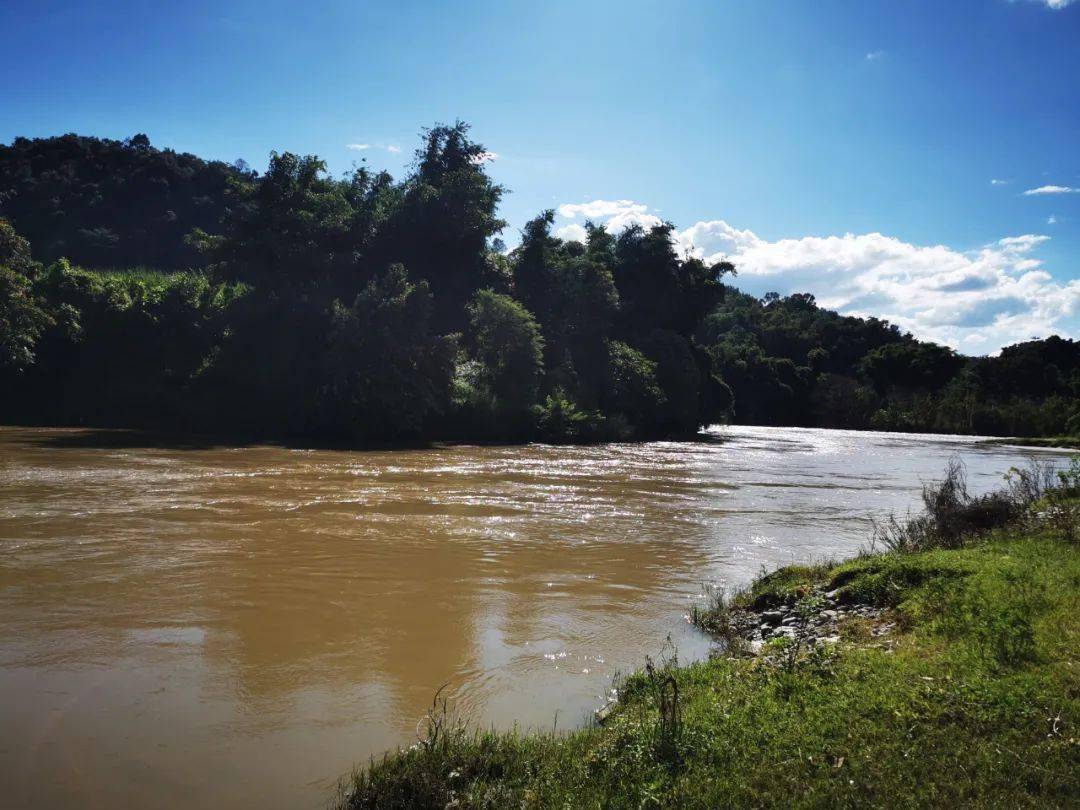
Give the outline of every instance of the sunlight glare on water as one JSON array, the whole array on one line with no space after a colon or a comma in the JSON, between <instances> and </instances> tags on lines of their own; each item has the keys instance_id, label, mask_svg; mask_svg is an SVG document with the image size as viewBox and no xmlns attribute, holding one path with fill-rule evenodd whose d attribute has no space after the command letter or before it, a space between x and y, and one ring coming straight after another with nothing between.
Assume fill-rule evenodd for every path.
<instances>
[{"instance_id":1,"label":"sunlight glare on water","mask_svg":"<svg viewBox=\"0 0 1080 810\"><path fill-rule=\"evenodd\" d=\"M671 642L683 659L704 655L708 645L682 618L705 583L742 584L765 567L851 554L867 540L871 516L915 508L921 484L938 476L951 455L960 454L976 492L994 487L1024 452L963 438L795 429L735 427L713 430L699 442L556 447L455 447L373 452L176 444L109 432L0 428L0 780L8 806L323 806L337 778L370 756L413 741L416 724L442 684L460 711L484 726L562 728L582 722L604 699L615 673L636 668Z\"/></svg>"}]
</instances>

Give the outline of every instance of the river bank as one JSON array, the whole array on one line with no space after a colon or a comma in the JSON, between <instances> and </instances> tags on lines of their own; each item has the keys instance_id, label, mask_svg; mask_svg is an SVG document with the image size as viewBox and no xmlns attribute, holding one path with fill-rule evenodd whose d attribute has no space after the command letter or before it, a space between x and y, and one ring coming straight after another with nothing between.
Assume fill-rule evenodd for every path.
<instances>
[{"instance_id":1,"label":"river bank","mask_svg":"<svg viewBox=\"0 0 1080 810\"><path fill-rule=\"evenodd\" d=\"M420 742L357 773L343 793L342 807L454 806L458 807L823 806L1066 806L1077 799L1080 773L1080 546L1076 538L1076 491L1063 498L1060 488L1053 499L1036 492L992 531L973 530L1001 501L967 497L964 510L934 517L951 520L962 511L969 523L952 536L930 542L918 526L896 524L906 535L891 534L893 549L834 564L784 567L728 598L720 594L690 617L722 643L710 660L682 666L675 659L653 663L623 681L603 723L565 735L474 732L456 723L448 706L436 702Z\"/></svg>"},{"instance_id":2,"label":"river bank","mask_svg":"<svg viewBox=\"0 0 1080 810\"><path fill-rule=\"evenodd\" d=\"M616 673L634 671L671 641L683 664L708 657L710 638L682 619L710 581L733 591L761 572L798 562L848 558L865 544L875 517L917 509L921 483L938 479L948 457L963 458L973 493L990 492L1009 468L1026 465L1027 452L956 437L730 426L711 441L587 446L452 447L362 452L273 446L123 441L97 431L0 428L0 753L0 780L9 806L188 806L286 808L322 806L349 768L416 741L416 727L438 688L477 728L579 729L607 699ZM1038 451L1036 456L1068 463L1060 451Z\"/></svg>"},{"instance_id":3,"label":"river bank","mask_svg":"<svg viewBox=\"0 0 1080 810\"><path fill-rule=\"evenodd\" d=\"M1080 436L1055 436L1053 437L1019 437L992 439L988 442L1006 446L1040 448L1061 448L1080 449Z\"/></svg>"}]
</instances>

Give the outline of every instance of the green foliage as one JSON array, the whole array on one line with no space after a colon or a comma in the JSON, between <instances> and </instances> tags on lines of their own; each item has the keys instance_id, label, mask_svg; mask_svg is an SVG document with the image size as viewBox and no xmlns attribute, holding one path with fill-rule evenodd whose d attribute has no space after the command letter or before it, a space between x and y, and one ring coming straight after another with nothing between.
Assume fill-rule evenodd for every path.
<instances>
[{"instance_id":1,"label":"green foliage","mask_svg":"<svg viewBox=\"0 0 1080 810\"><path fill-rule=\"evenodd\" d=\"M710 352L720 375L733 391L735 419L742 423L818 426L846 428L1036 436L1069 434L1071 421L1080 417L1080 342L1054 337L1005 348L999 357L967 358L939 345L918 341L881 319L846 317L818 307L812 295L798 294L785 297L772 293L759 300L728 287L722 301L700 322L694 338Z\"/></svg>"},{"instance_id":2,"label":"green foliage","mask_svg":"<svg viewBox=\"0 0 1080 810\"><path fill-rule=\"evenodd\" d=\"M7 220L0 218L0 265L12 271L27 277L31 274L33 266L30 243L17 232Z\"/></svg>"},{"instance_id":3,"label":"green foliage","mask_svg":"<svg viewBox=\"0 0 1080 810\"><path fill-rule=\"evenodd\" d=\"M35 300L31 292L29 280L17 271L6 266L0 265L0 367L21 372L35 361L35 346L40 335L50 323L51 319Z\"/></svg>"},{"instance_id":4,"label":"green foliage","mask_svg":"<svg viewBox=\"0 0 1080 810\"><path fill-rule=\"evenodd\" d=\"M693 435L701 425L699 420L702 383L701 370L687 340L676 332L656 328L642 344L643 351L656 365L656 381L666 396L656 415L656 424L660 431L677 435Z\"/></svg>"},{"instance_id":5,"label":"green foliage","mask_svg":"<svg viewBox=\"0 0 1080 810\"><path fill-rule=\"evenodd\" d=\"M543 371L543 340L539 326L532 314L521 304L508 296L488 290L478 291L467 306L469 318L468 345L473 356L480 365L478 381L485 398L496 416L503 418L511 431L527 429L532 421L533 407L537 403Z\"/></svg>"},{"instance_id":6,"label":"green foliage","mask_svg":"<svg viewBox=\"0 0 1080 810\"><path fill-rule=\"evenodd\" d=\"M124 267L143 264L166 269L183 269L199 265L203 257L185 238L196 229L216 234L226 207L226 186L233 180L252 176L240 160L233 166L151 146L145 134L123 141L70 135L39 139L16 138L9 146L0 145L0 189L4 189L0 211L33 245L36 258L48 264L64 256L76 264L92 267Z\"/></svg>"},{"instance_id":7,"label":"green foliage","mask_svg":"<svg viewBox=\"0 0 1080 810\"><path fill-rule=\"evenodd\" d=\"M748 589L738 595L737 602L751 607L757 611L784 605L791 605L810 594L814 588L822 582L828 570L827 566L814 566L792 565L758 577Z\"/></svg>"},{"instance_id":8,"label":"green foliage","mask_svg":"<svg viewBox=\"0 0 1080 810\"><path fill-rule=\"evenodd\" d=\"M327 381L319 393L325 421L334 432L362 440L390 441L424 436L425 420L447 409L456 348L452 339L430 335L432 299L427 283L410 284L404 267L394 264L383 277L371 281L349 308L335 301L331 312L331 330L326 353Z\"/></svg>"},{"instance_id":9,"label":"green foliage","mask_svg":"<svg viewBox=\"0 0 1080 810\"><path fill-rule=\"evenodd\" d=\"M348 185L325 177L325 163L314 156L301 157L287 152L273 153L265 177L235 181L229 186L234 203L229 210L224 237L213 243L215 258L228 275L266 289L303 288L333 280L336 273L346 272L353 261L350 227L354 210L347 195Z\"/></svg>"},{"instance_id":10,"label":"green foliage","mask_svg":"<svg viewBox=\"0 0 1080 810\"><path fill-rule=\"evenodd\" d=\"M545 400L539 409L538 424L541 437L549 441L572 441L583 437L588 429L590 422L596 420L596 416L580 409L573 401L568 399L563 389L555 389Z\"/></svg>"},{"instance_id":11,"label":"green foliage","mask_svg":"<svg viewBox=\"0 0 1080 810\"><path fill-rule=\"evenodd\" d=\"M30 275L34 270L31 260L29 243L17 234L7 221L0 219L0 370L11 372L21 372L35 361L35 346L40 335L51 323L51 318L41 306L32 292Z\"/></svg>"},{"instance_id":12,"label":"green foliage","mask_svg":"<svg viewBox=\"0 0 1080 810\"><path fill-rule=\"evenodd\" d=\"M909 342L899 342L878 347L870 352L860 361L859 370L862 376L870 380L879 392L884 393L894 387L909 389L938 390L948 383L964 365L964 360L951 350L931 343Z\"/></svg>"},{"instance_id":13,"label":"green foliage","mask_svg":"<svg viewBox=\"0 0 1080 810\"><path fill-rule=\"evenodd\" d=\"M214 283L203 273L163 273L141 270L128 272L83 270L61 260L52 265L33 282L34 296L45 304L49 318L36 343L35 362L24 369L17 394L34 393L32 400L15 395L8 399L9 415L31 421L89 423L108 425L163 424L190 429L191 382L213 353L227 327L227 315L247 291L240 285Z\"/></svg>"},{"instance_id":14,"label":"green foliage","mask_svg":"<svg viewBox=\"0 0 1080 810\"><path fill-rule=\"evenodd\" d=\"M476 290L490 288L502 292L507 284L499 261L489 249L489 242L506 225L496 214L504 189L489 178L484 169L486 150L482 144L469 140L469 126L460 121L451 126L438 125L423 132L423 144L416 152L416 169L397 190L394 205L387 205L386 220L379 225L371 252L377 263L401 262L408 268L412 277L429 281L435 300L435 326L441 330L461 329L466 318L465 305Z\"/></svg>"},{"instance_id":15,"label":"green foliage","mask_svg":"<svg viewBox=\"0 0 1080 810\"><path fill-rule=\"evenodd\" d=\"M656 375L657 363L627 344L617 341L613 341L608 344L611 386L608 407L624 414L632 424L646 426L659 422L661 410L666 404L666 395L658 383Z\"/></svg>"}]
</instances>

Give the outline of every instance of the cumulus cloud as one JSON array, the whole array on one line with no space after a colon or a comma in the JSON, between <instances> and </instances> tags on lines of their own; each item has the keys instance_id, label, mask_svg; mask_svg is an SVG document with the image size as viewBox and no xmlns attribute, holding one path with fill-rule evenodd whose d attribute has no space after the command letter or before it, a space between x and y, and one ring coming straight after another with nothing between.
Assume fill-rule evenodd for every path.
<instances>
[{"instance_id":1,"label":"cumulus cloud","mask_svg":"<svg viewBox=\"0 0 1080 810\"><path fill-rule=\"evenodd\" d=\"M648 213L648 206L628 200L595 200L585 203L560 205L557 212L560 216L570 219L582 218L595 221L602 222L609 231L617 233L632 225L640 225L647 228L661 223L661 219L654 214Z\"/></svg>"},{"instance_id":2,"label":"cumulus cloud","mask_svg":"<svg viewBox=\"0 0 1080 810\"><path fill-rule=\"evenodd\" d=\"M700 221L674 234L681 252L711 262L727 259L738 267L738 286L753 294L807 292L815 294L822 305L849 314L886 318L919 337L943 343L970 353L993 353L1003 346L1038 335L1064 332L1063 322L1080 313L1080 279L1059 282L1046 271L1036 253L1049 237L1037 233L1003 238L970 252L943 245L919 245L879 233L807 236L770 241L747 229L740 229L723 220ZM621 222L659 223L648 206L627 200L560 205L558 215L569 220L585 218L601 222L611 231L621 230ZM584 238L584 229L572 221L555 229L561 238Z\"/></svg>"},{"instance_id":3,"label":"cumulus cloud","mask_svg":"<svg viewBox=\"0 0 1080 810\"><path fill-rule=\"evenodd\" d=\"M587 236L587 231L583 225L575 223L572 223L561 226L555 230L555 236L565 241L575 241L585 243Z\"/></svg>"},{"instance_id":4,"label":"cumulus cloud","mask_svg":"<svg viewBox=\"0 0 1080 810\"><path fill-rule=\"evenodd\" d=\"M1055 215L1050 215L1047 220L1047 225L1052 225L1057 224L1057 219Z\"/></svg>"},{"instance_id":5,"label":"cumulus cloud","mask_svg":"<svg viewBox=\"0 0 1080 810\"><path fill-rule=\"evenodd\" d=\"M1060 10L1076 1L1074 0L1038 0L1039 2L1043 2L1048 7L1055 10Z\"/></svg>"},{"instance_id":6,"label":"cumulus cloud","mask_svg":"<svg viewBox=\"0 0 1080 810\"><path fill-rule=\"evenodd\" d=\"M865 53L865 57L866 61L876 61L882 58L885 54L884 50L879 49Z\"/></svg>"},{"instance_id":7,"label":"cumulus cloud","mask_svg":"<svg viewBox=\"0 0 1080 810\"><path fill-rule=\"evenodd\" d=\"M351 150L358 151L362 151L367 150L371 148L371 144L363 143L351 143L346 145L346 148Z\"/></svg>"},{"instance_id":8,"label":"cumulus cloud","mask_svg":"<svg viewBox=\"0 0 1080 810\"><path fill-rule=\"evenodd\" d=\"M1002 179L991 179L990 184L996 186L1007 185L1010 181Z\"/></svg>"},{"instance_id":9,"label":"cumulus cloud","mask_svg":"<svg viewBox=\"0 0 1080 810\"><path fill-rule=\"evenodd\" d=\"M786 292L805 290L817 294L824 305L846 313L884 317L919 336L969 351L994 352L1006 344L1054 332L1057 325L1080 310L1080 280L1059 283L1042 268L1042 261L1032 254L1050 237L1034 234L1005 238L969 253L941 245L917 245L878 233L786 239L766 241L749 231L740 231L722 222L697 224L678 235L687 252L713 262L724 257L734 262L743 280L758 281L758 286L779 286Z\"/></svg>"},{"instance_id":10,"label":"cumulus cloud","mask_svg":"<svg viewBox=\"0 0 1080 810\"><path fill-rule=\"evenodd\" d=\"M479 153L473 158L473 162L477 164L488 162L493 162L499 159L500 154L492 151L484 151Z\"/></svg>"},{"instance_id":11,"label":"cumulus cloud","mask_svg":"<svg viewBox=\"0 0 1080 810\"><path fill-rule=\"evenodd\" d=\"M1040 187L1026 190L1022 193L1026 196L1045 195L1051 195L1075 193L1080 193L1080 188L1056 185L1045 185Z\"/></svg>"}]
</instances>

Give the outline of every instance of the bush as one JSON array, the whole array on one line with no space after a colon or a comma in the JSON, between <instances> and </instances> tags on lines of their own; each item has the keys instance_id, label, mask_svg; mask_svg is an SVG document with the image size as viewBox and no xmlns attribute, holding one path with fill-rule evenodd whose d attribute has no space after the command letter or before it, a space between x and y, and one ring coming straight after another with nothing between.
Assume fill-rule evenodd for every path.
<instances>
[{"instance_id":1,"label":"bush","mask_svg":"<svg viewBox=\"0 0 1080 810\"><path fill-rule=\"evenodd\" d=\"M875 523L871 543L872 548L880 547L889 551L912 552L936 548L959 548L970 538L1010 524L1017 520L1032 503L1033 493L1044 491L1040 482L1046 477L1043 468L1034 462L1028 470L1013 470L1014 476L1005 490L973 498L968 491L965 467L959 459L951 459L947 466L944 479L938 483L925 485L922 494L924 513L900 522L893 514Z\"/></svg>"}]
</instances>

